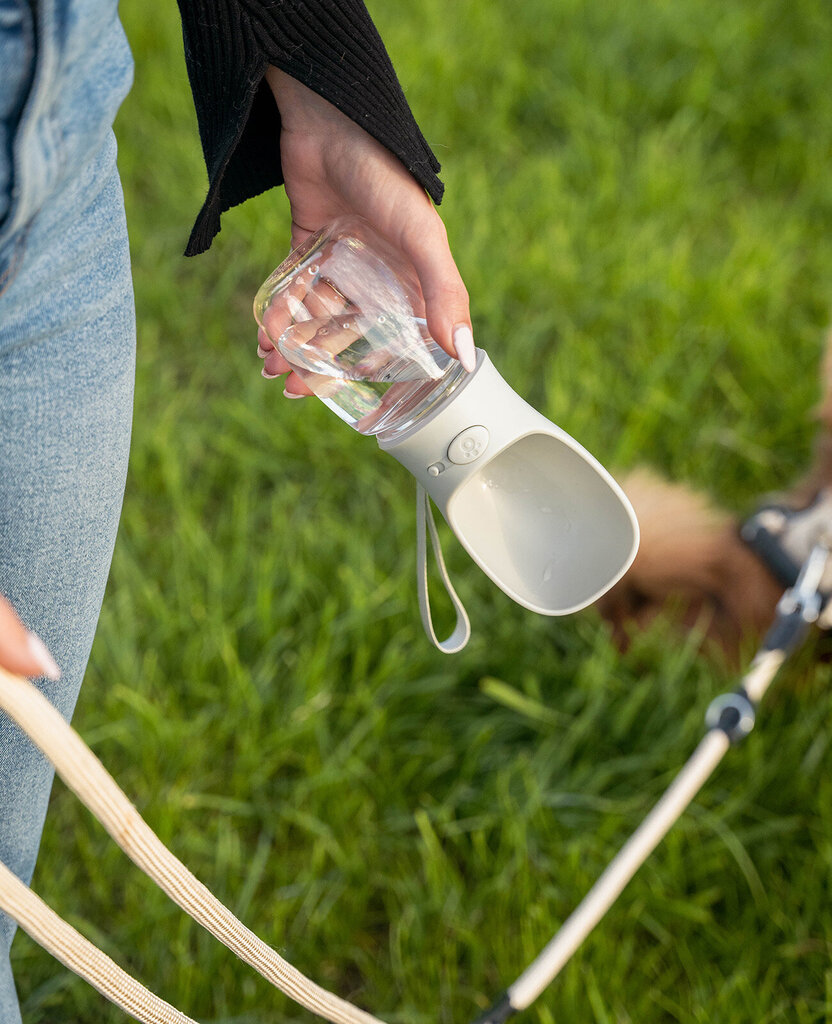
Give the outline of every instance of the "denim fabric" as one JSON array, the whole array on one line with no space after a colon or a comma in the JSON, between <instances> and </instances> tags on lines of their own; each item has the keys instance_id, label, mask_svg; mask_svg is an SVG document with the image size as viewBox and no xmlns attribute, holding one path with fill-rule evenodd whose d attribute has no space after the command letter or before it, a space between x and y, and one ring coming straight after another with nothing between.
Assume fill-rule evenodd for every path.
<instances>
[{"instance_id":1,"label":"denim fabric","mask_svg":"<svg viewBox=\"0 0 832 1024\"><path fill-rule=\"evenodd\" d=\"M0 0L0 79L2 86L0 93L0 226L5 221L11 200L10 194L12 174L12 147L14 139L14 127L18 122L29 88L34 66L33 58L34 40L32 20L26 7L20 0Z\"/></svg>"},{"instance_id":2,"label":"denim fabric","mask_svg":"<svg viewBox=\"0 0 832 1024\"><path fill-rule=\"evenodd\" d=\"M132 408L135 328L127 239L112 120L132 81L132 60L118 19L116 0L36 0L37 25L27 0L0 0L0 461L0 591L10 598L26 624L44 640L63 670L59 684L40 679L39 686L67 717L71 716L86 665L108 573L125 480ZM0 713L0 858L27 882L32 874L52 780L52 769L24 735ZM20 1019L7 956L14 924L0 914L0 1022L16 1024Z\"/></svg>"}]
</instances>

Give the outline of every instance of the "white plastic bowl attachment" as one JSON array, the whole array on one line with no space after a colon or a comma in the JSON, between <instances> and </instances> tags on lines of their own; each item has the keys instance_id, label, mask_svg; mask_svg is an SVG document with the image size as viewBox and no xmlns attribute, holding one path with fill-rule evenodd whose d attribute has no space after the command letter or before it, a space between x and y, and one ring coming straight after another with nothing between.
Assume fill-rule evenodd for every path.
<instances>
[{"instance_id":1,"label":"white plastic bowl attachment","mask_svg":"<svg viewBox=\"0 0 832 1024\"><path fill-rule=\"evenodd\" d=\"M544 615L567 615L592 603L618 581L633 561L638 545L638 524L630 503L608 472L574 439L527 404L507 384L480 349L476 369L432 415L408 432L389 439L379 436L379 446L407 467L425 488L470 556L506 594L523 606Z\"/></svg>"}]
</instances>

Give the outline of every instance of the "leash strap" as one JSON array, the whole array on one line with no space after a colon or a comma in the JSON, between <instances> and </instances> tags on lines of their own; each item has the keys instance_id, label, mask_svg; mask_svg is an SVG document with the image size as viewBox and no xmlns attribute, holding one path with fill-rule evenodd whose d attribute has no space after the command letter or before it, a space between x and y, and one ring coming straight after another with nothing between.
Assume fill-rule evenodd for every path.
<instances>
[{"instance_id":1,"label":"leash strap","mask_svg":"<svg viewBox=\"0 0 832 1024\"><path fill-rule=\"evenodd\" d=\"M790 652L795 650L813 622L828 629L820 587L830 563L830 549L823 541L814 546L794 586L783 595L777 609L777 617L737 691L715 698L706 717L708 732L671 785L547 946L476 1024L501 1024L530 1005L559 973L698 792L733 743L741 741L754 727L755 709ZM0 707L22 728L50 760L67 785L93 813L124 852L186 912L270 982L301 1005L334 1024L382 1024L376 1018L313 983L243 925L159 840L85 743L33 684L0 668ZM0 864L0 907L45 949L107 997L144 1024L197 1024L151 993L61 919L4 866ZM458 607L457 627L445 645L450 645L460 630L460 615L468 620L448 580L426 494L419 493L421 564L426 565L425 524L430 521L432 541L447 588Z\"/></svg>"},{"instance_id":2,"label":"leash strap","mask_svg":"<svg viewBox=\"0 0 832 1024\"><path fill-rule=\"evenodd\" d=\"M711 704L706 715L707 732L673 781L551 940L523 973L511 984L497 1003L477 1020L475 1024L502 1024L516 1013L528 1007L556 977L612 905L641 866L689 805L731 746L745 738L754 726L756 709L788 655L798 647L812 624L818 622L823 599L818 589L831 560L829 547L819 542L810 552L793 587L785 592L778 604L776 618L736 692L720 695Z\"/></svg>"},{"instance_id":3,"label":"leash strap","mask_svg":"<svg viewBox=\"0 0 832 1024\"><path fill-rule=\"evenodd\" d=\"M7 915L15 920L26 933L67 968L82 977L100 993L137 1020L157 1024L198 1024L192 1018L188 1017L150 991L123 970L106 955L61 918L7 867L0 862L0 906Z\"/></svg>"},{"instance_id":4,"label":"leash strap","mask_svg":"<svg viewBox=\"0 0 832 1024\"><path fill-rule=\"evenodd\" d=\"M429 495L422 485L417 482L417 585L421 618L426 634L437 649L446 654L458 653L467 645L471 634L470 621L465 608L454 589L445 565ZM428 531L441 581L453 605L456 615L455 625L451 634L443 641L438 640L433 624L429 596L427 562L427 535Z\"/></svg>"},{"instance_id":5,"label":"leash strap","mask_svg":"<svg viewBox=\"0 0 832 1024\"><path fill-rule=\"evenodd\" d=\"M50 760L65 783L87 807L126 854L184 911L272 984L302 1006L333 1024L382 1024L378 1019L312 982L238 920L160 841L84 741L31 682L0 669L0 707L21 727ZM6 868L0 871L0 908L15 920L32 938L97 989L144 1024L196 1024L192 1020L148 991L64 922Z\"/></svg>"}]
</instances>

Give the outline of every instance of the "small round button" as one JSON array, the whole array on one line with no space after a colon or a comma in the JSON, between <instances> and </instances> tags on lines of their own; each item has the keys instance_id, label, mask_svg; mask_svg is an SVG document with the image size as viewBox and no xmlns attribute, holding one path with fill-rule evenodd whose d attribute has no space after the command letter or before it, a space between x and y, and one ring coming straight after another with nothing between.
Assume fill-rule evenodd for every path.
<instances>
[{"instance_id":1,"label":"small round button","mask_svg":"<svg viewBox=\"0 0 832 1024\"><path fill-rule=\"evenodd\" d=\"M442 462L437 462L427 467L427 471L430 476L435 477L440 475L444 471L445 467Z\"/></svg>"},{"instance_id":2,"label":"small round button","mask_svg":"<svg viewBox=\"0 0 832 1024\"><path fill-rule=\"evenodd\" d=\"M487 448L489 437L489 433L486 427L481 425L474 425L465 429L452 440L448 448L447 456L450 461L459 465L464 465L472 462L479 458Z\"/></svg>"}]
</instances>

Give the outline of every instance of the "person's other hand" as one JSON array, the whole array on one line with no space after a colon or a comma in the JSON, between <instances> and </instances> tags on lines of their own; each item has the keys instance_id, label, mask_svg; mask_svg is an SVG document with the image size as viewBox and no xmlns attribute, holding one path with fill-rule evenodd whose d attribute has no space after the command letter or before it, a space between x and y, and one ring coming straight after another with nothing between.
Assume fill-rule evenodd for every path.
<instances>
[{"instance_id":1,"label":"person's other hand","mask_svg":"<svg viewBox=\"0 0 832 1024\"><path fill-rule=\"evenodd\" d=\"M13 673L31 677L45 676L53 680L60 679L60 670L42 641L34 634L26 630L11 605L4 597L0 596L0 666Z\"/></svg>"},{"instance_id":2,"label":"person's other hand","mask_svg":"<svg viewBox=\"0 0 832 1024\"><path fill-rule=\"evenodd\" d=\"M410 259L418 274L426 306L428 332L447 353L460 359L467 370L475 366L475 354L467 291L451 254L444 224L426 193L397 158L337 108L283 72L271 66L265 75L282 115L281 162L292 215L291 243L293 248L334 218L348 213L362 216ZM262 329L258 333L258 352L264 360L264 376L273 377L289 372L290 368ZM285 392L288 397L300 397L311 392L293 372L287 379Z\"/></svg>"}]
</instances>

